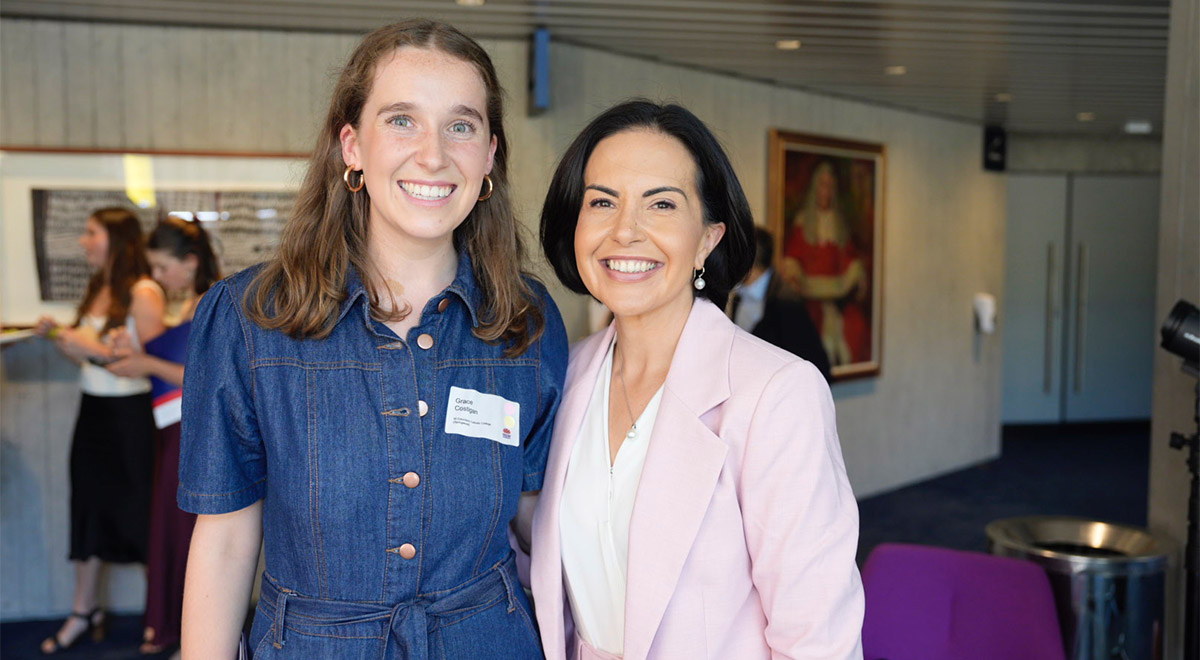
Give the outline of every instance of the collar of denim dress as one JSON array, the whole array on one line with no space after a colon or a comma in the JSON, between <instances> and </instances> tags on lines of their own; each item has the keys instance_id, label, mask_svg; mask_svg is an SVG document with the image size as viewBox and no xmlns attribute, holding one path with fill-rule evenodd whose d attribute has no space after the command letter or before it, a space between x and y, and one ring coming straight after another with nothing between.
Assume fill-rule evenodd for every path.
<instances>
[{"instance_id":1,"label":"collar of denim dress","mask_svg":"<svg viewBox=\"0 0 1200 660\"><path fill-rule=\"evenodd\" d=\"M455 278L447 288L445 293L457 295L466 306L470 314L473 328L480 326L479 313L483 305L483 297L474 274L472 262L466 250L460 249L457 256L458 262ZM361 276L356 267L350 266L348 270L346 287L347 295L340 308L338 318L339 323L353 306L361 299L364 321L370 326L370 315L367 292ZM429 301L426 306L435 305L444 297L440 294Z\"/></svg>"}]
</instances>

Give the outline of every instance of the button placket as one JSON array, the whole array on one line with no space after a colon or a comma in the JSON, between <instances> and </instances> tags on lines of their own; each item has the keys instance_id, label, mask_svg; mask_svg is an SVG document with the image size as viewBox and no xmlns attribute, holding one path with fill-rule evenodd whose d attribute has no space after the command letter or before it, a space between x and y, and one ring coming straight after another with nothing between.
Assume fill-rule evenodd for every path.
<instances>
[{"instance_id":1,"label":"button placket","mask_svg":"<svg viewBox=\"0 0 1200 660\"><path fill-rule=\"evenodd\" d=\"M386 590L392 594L414 594L417 587L414 559L421 544L423 503L419 472L423 472L427 461L423 425L417 415L421 411L415 403L426 382L421 375L430 354L415 347L416 342L395 341L379 348L394 349L380 351L384 367L384 384L383 418L387 427L388 456L387 463L387 529L384 547L386 553L399 556L402 561L387 561ZM416 475L416 486L405 483L409 473Z\"/></svg>"}]
</instances>

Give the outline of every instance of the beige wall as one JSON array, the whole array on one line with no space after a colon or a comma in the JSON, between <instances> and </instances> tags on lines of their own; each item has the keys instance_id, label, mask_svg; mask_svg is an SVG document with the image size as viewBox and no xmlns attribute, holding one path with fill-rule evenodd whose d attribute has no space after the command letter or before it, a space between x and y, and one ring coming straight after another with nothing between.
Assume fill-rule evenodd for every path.
<instances>
[{"instance_id":1,"label":"beige wall","mask_svg":"<svg viewBox=\"0 0 1200 660\"><path fill-rule=\"evenodd\" d=\"M513 146L513 178L519 210L532 238L543 194L558 155L589 118L617 100L637 95L683 103L707 121L726 145L759 222L765 221L767 129L772 127L880 143L887 147L884 241L883 371L879 377L835 386L840 435L852 483L861 497L992 458L998 453L1001 380L1000 336L980 337L973 331L972 294L990 291L1003 301L1004 177L982 172L980 127L555 43L552 48L552 109L534 118L525 114L527 48L523 42L482 41L492 55L509 94L508 128ZM0 144L57 147L278 152L307 150L331 85L331 75L357 39L343 35L0 20L0 82L3 86ZM21 478L35 488L52 459L5 423L5 451L37 467ZM4 603L0 618L66 610L61 588L50 602ZM573 337L585 328L584 299L554 290ZM43 535L65 535L65 497L43 505L56 511L37 526ZM8 382L18 377L6 363L3 397L9 397ZM68 438L54 437L45 442L65 444ZM3 222L28 222L28 218L3 218Z\"/></svg>"},{"instance_id":2,"label":"beige wall","mask_svg":"<svg viewBox=\"0 0 1200 660\"><path fill-rule=\"evenodd\" d=\"M1161 215L1159 229L1159 262L1156 307L1159 319L1163 321L1176 301L1182 298L1200 306L1200 128L1200 0L1172 0L1171 11L1162 169ZM1179 550L1175 557L1181 560L1186 534L1189 482L1184 453L1170 448L1168 441L1172 431L1190 434L1196 430L1195 379L1180 372L1181 360L1163 350L1155 351L1148 518L1150 529L1170 539ZM1176 561L1168 581L1168 643L1164 657L1182 657L1183 585L1182 561Z\"/></svg>"}]
</instances>

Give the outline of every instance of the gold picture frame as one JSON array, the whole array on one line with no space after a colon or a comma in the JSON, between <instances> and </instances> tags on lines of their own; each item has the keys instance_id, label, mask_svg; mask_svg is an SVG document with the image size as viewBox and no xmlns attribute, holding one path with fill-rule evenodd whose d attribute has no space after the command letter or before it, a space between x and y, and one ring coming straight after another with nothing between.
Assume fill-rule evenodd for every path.
<instances>
[{"instance_id":1,"label":"gold picture frame","mask_svg":"<svg viewBox=\"0 0 1200 660\"><path fill-rule=\"evenodd\" d=\"M883 306L883 219L886 154L883 145L771 129L769 133L768 198L768 227L775 239L774 267L781 279L780 295L804 300L830 360L832 377L835 381L874 376L881 372Z\"/></svg>"}]
</instances>

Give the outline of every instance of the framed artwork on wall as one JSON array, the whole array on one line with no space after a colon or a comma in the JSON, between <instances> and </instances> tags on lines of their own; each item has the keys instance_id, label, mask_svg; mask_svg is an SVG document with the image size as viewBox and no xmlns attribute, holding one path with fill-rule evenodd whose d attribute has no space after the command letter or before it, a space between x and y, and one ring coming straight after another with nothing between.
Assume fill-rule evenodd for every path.
<instances>
[{"instance_id":1,"label":"framed artwork on wall","mask_svg":"<svg viewBox=\"0 0 1200 660\"><path fill-rule=\"evenodd\" d=\"M831 365L834 381L878 375L881 371L883 286L882 278L885 148L881 145L783 131L774 129L769 132L768 226L775 239L774 266L782 284L779 295L802 300L820 334Z\"/></svg>"}]
</instances>

